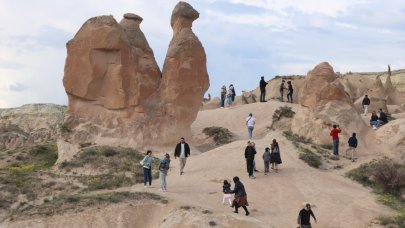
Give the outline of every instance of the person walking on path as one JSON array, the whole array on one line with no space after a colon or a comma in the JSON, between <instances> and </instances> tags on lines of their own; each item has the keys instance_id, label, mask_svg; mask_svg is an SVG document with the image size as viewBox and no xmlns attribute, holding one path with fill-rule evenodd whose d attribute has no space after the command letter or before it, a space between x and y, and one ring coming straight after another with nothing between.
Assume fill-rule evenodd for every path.
<instances>
[{"instance_id":1,"label":"person walking on path","mask_svg":"<svg viewBox=\"0 0 405 228\"><path fill-rule=\"evenodd\" d=\"M221 108L224 108L225 104L225 100L227 91L226 92L226 87L224 84L221 88Z\"/></svg>"},{"instance_id":2,"label":"person walking on path","mask_svg":"<svg viewBox=\"0 0 405 228\"><path fill-rule=\"evenodd\" d=\"M175 160L178 156L179 157L180 171L180 175L181 175L185 172L183 171L186 164L187 158L189 155L190 157L190 148L188 144L186 143L184 138L182 137L180 141L181 142L177 144L175 148L175 152L174 154Z\"/></svg>"},{"instance_id":3,"label":"person walking on path","mask_svg":"<svg viewBox=\"0 0 405 228\"><path fill-rule=\"evenodd\" d=\"M226 180L224 180L223 185L223 194L224 192L222 203L224 206L225 201L228 200L230 206L232 206L233 196L231 193L231 184Z\"/></svg>"},{"instance_id":4,"label":"person walking on path","mask_svg":"<svg viewBox=\"0 0 405 228\"><path fill-rule=\"evenodd\" d=\"M277 171L278 173L278 165L282 163L280 153L279 145L275 138L273 141L271 145L271 152L270 157L271 169L274 169L276 173Z\"/></svg>"},{"instance_id":5,"label":"person walking on path","mask_svg":"<svg viewBox=\"0 0 405 228\"><path fill-rule=\"evenodd\" d=\"M256 151L254 147L253 148L251 141L245 150L245 156L244 154L246 161L248 174L250 179L255 179L255 176L253 175L254 167L254 162Z\"/></svg>"},{"instance_id":6,"label":"person walking on path","mask_svg":"<svg viewBox=\"0 0 405 228\"><path fill-rule=\"evenodd\" d=\"M235 90L233 84L230 84L229 88L232 92L232 104L235 100L235 96L236 96Z\"/></svg>"},{"instance_id":7,"label":"person walking on path","mask_svg":"<svg viewBox=\"0 0 405 228\"><path fill-rule=\"evenodd\" d=\"M268 83L264 80L264 76L262 76L260 82L260 102L266 102L265 98L266 94L266 87Z\"/></svg>"},{"instance_id":8,"label":"person walking on path","mask_svg":"<svg viewBox=\"0 0 405 228\"><path fill-rule=\"evenodd\" d=\"M145 157L143 159L140 163L141 164L143 168L144 180L144 187L146 188L151 186L152 182L152 176L151 171L153 160L152 155L152 151L150 150L148 150ZM150 185L147 185L148 184Z\"/></svg>"},{"instance_id":9,"label":"person walking on path","mask_svg":"<svg viewBox=\"0 0 405 228\"><path fill-rule=\"evenodd\" d=\"M339 154L338 150L339 142L339 138L338 134L341 133L341 128L340 130L339 125L333 125L333 128L330 133L330 136L332 136L333 144L332 143L333 150L333 154L336 156L340 155Z\"/></svg>"},{"instance_id":10,"label":"person walking on path","mask_svg":"<svg viewBox=\"0 0 405 228\"><path fill-rule=\"evenodd\" d=\"M368 107L370 104L370 98L369 100L368 95L364 95L366 96L363 98L362 104L364 112L364 115L367 115Z\"/></svg>"},{"instance_id":11,"label":"person walking on path","mask_svg":"<svg viewBox=\"0 0 405 228\"><path fill-rule=\"evenodd\" d=\"M235 176L233 179L233 180L235 184L234 190L233 190L230 192L235 194L235 198L232 205L235 209L234 213L238 213L238 208L241 207L244 209L246 214L244 215L248 216L250 213L247 208L248 204L247 198L247 194L245 190L244 185L240 182L239 177Z\"/></svg>"},{"instance_id":12,"label":"person walking on path","mask_svg":"<svg viewBox=\"0 0 405 228\"><path fill-rule=\"evenodd\" d=\"M248 117L246 119L246 124L248 132L248 138L251 139L252 139L253 136L253 132L255 123L255 118L254 118L252 113L250 113Z\"/></svg>"},{"instance_id":13,"label":"person walking on path","mask_svg":"<svg viewBox=\"0 0 405 228\"><path fill-rule=\"evenodd\" d=\"M312 228L310 221L310 217L312 216L316 224L317 222L317 220L312 210L311 209L311 205L308 203L307 202L304 208L300 210L298 217L298 227L296 228Z\"/></svg>"},{"instance_id":14,"label":"person walking on path","mask_svg":"<svg viewBox=\"0 0 405 228\"><path fill-rule=\"evenodd\" d=\"M285 86L285 80L283 79L280 86L279 91L280 89L280 101L284 102L283 101L283 97L284 91L286 89Z\"/></svg>"},{"instance_id":15,"label":"person walking on path","mask_svg":"<svg viewBox=\"0 0 405 228\"><path fill-rule=\"evenodd\" d=\"M168 171L170 167L170 155L166 153L163 159L161 159L159 164L160 178L160 190L163 191L167 191L167 185L166 178Z\"/></svg>"},{"instance_id":16,"label":"person walking on path","mask_svg":"<svg viewBox=\"0 0 405 228\"><path fill-rule=\"evenodd\" d=\"M271 157L270 152L270 148L268 147L266 147L262 157L263 157L264 163L264 173L266 176L268 172L269 174L270 155Z\"/></svg>"},{"instance_id":17,"label":"person walking on path","mask_svg":"<svg viewBox=\"0 0 405 228\"><path fill-rule=\"evenodd\" d=\"M348 143L349 147L346 151L346 155L345 155L347 159L347 153L350 149L351 153L351 159L353 163L355 161L354 154L355 151L357 147L358 142L356 137L356 133L354 133L353 132L352 137L349 138Z\"/></svg>"},{"instance_id":18,"label":"person walking on path","mask_svg":"<svg viewBox=\"0 0 405 228\"><path fill-rule=\"evenodd\" d=\"M288 88L286 89L288 89L287 98L288 102L293 103L293 97L292 99L293 91L294 91L293 88L291 81L288 81L287 84L288 84Z\"/></svg>"}]
</instances>

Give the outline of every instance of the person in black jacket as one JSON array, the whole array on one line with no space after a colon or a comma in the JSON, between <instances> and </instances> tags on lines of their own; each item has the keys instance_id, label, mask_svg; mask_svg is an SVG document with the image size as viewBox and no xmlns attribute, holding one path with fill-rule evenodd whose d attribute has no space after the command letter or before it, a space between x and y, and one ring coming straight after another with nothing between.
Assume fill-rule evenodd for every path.
<instances>
[{"instance_id":1,"label":"person in black jacket","mask_svg":"<svg viewBox=\"0 0 405 228\"><path fill-rule=\"evenodd\" d=\"M347 153L350 149L351 153L351 159L353 163L355 161L354 154L355 151L357 147L358 143L356 136L356 133L354 133L353 132L352 137L349 138L348 143L349 147L346 151L346 159L347 157Z\"/></svg>"},{"instance_id":2,"label":"person in black jacket","mask_svg":"<svg viewBox=\"0 0 405 228\"><path fill-rule=\"evenodd\" d=\"M256 152L255 148L251 145L251 142L248 142L248 145L245 150L245 154L244 155L246 160L247 166L247 170L249 174L249 178L251 179L255 179L255 176L253 175L254 167L254 161Z\"/></svg>"},{"instance_id":3,"label":"person in black jacket","mask_svg":"<svg viewBox=\"0 0 405 228\"><path fill-rule=\"evenodd\" d=\"M305 206L305 208L301 209L298 216L298 225L300 225L296 228L310 228L312 227L310 221L310 216L312 216L316 224L317 222L316 218L315 216L311 209L311 207L309 203L308 202Z\"/></svg>"},{"instance_id":4,"label":"person in black jacket","mask_svg":"<svg viewBox=\"0 0 405 228\"><path fill-rule=\"evenodd\" d=\"M364 111L364 115L366 115L368 110L368 106L370 105L370 98L369 100L368 95L364 95L366 96L363 98L362 104Z\"/></svg>"},{"instance_id":5,"label":"person in black jacket","mask_svg":"<svg viewBox=\"0 0 405 228\"><path fill-rule=\"evenodd\" d=\"M186 143L184 138L182 137L180 141L181 142L177 144L175 148L174 156L175 160L178 156L179 157L180 169L180 174L181 176L184 172L183 171L186 164L187 158L189 155L190 157L190 148L188 144Z\"/></svg>"},{"instance_id":6,"label":"person in black jacket","mask_svg":"<svg viewBox=\"0 0 405 228\"><path fill-rule=\"evenodd\" d=\"M246 216L247 216L250 214L247 208L248 204L246 191L245 190L244 185L240 182L239 177L235 176L233 179L233 180L235 184L234 190L233 190L230 192L235 194L235 198L233 202L232 206L235 207L235 213L238 213L238 208L241 207L245 210Z\"/></svg>"},{"instance_id":7,"label":"person in black jacket","mask_svg":"<svg viewBox=\"0 0 405 228\"><path fill-rule=\"evenodd\" d=\"M386 124L388 121L387 115L383 111L382 109L379 109L379 115L380 113L379 120L379 124L382 125Z\"/></svg>"},{"instance_id":8,"label":"person in black jacket","mask_svg":"<svg viewBox=\"0 0 405 228\"><path fill-rule=\"evenodd\" d=\"M260 102L267 102L265 101L266 91L266 87L268 83L264 80L264 76L262 76L260 82Z\"/></svg>"},{"instance_id":9,"label":"person in black jacket","mask_svg":"<svg viewBox=\"0 0 405 228\"><path fill-rule=\"evenodd\" d=\"M287 82L288 88L287 86L288 91L287 96L288 101L287 102L293 103L293 97L292 99L293 91L294 91L293 88L291 81L289 81Z\"/></svg>"}]
</instances>

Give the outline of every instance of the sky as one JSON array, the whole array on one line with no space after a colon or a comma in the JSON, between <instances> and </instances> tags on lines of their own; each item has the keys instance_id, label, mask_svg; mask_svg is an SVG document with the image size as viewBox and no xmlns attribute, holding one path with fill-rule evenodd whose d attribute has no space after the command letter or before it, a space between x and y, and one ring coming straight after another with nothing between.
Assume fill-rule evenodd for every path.
<instances>
[{"instance_id":1,"label":"sky","mask_svg":"<svg viewBox=\"0 0 405 228\"><path fill-rule=\"evenodd\" d=\"M268 80L277 75L305 75L320 62L328 61L334 68L335 72L366 72L385 71L389 63L392 70L405 68L405 1L400 0L216 0L190 0L188 1L200 14L200 18L193 22L193 30L204 46L207 57L207 65L211 85L208 91L213 97L218 96L222 85L234 84L238 96L242 90L248 91L257 87L261 76ZM29 103L51 103L67 105L67 97L62 83L66 53L66 44L76 33L88 18L103 15L113 15L118 22L125 13L135 13L144 18L141 28L154 52L157 63L162 68L164 60L172 34L170 23L171 12L178 1L168 0L74 0L65 1L44 0L0 0L0 108L16 107Z\"/></svg>"}]
</instances>

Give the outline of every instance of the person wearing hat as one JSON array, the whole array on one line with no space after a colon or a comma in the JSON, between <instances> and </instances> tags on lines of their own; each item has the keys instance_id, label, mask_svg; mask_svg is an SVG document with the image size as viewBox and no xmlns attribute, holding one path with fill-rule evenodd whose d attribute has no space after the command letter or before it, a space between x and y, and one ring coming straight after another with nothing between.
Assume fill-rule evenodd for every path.
<instances>
[{"instance_id":1,"label":"person wearing hat","mask_svg":"<svg viewBox=\"0 0 405 228\"><path fill-rule=\"evenodd\" d=\"M255 124L255 118L254 118L252 113L249 113L249 115L246 119L246 125L248 129L248 135L249 139L252 139L254 126Z\"/></svg>"},{"instance_id":2,"label":"person wearing hat","mask_svg":"<svg viewBox=\"0 0 405 228\"><path fill-rule=\"evenodd\" d=\"M298 217L298 224L297 228L312 228L310 221L310 217L312 216L316 224L317 222L316 218L315 216L311 209L311 205L308 203L306 203L304 208L300 210Z\"/></svg>"}]
</instances>

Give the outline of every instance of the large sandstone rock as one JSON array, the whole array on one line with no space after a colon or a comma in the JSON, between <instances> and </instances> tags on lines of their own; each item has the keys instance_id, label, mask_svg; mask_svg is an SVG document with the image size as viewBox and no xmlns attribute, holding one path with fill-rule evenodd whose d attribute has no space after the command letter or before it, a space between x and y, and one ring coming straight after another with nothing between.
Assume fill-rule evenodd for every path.
<instances>
[{"instance_id":1,"label":"large sandstone rock","mask_svg":"<svg viewBox=\"0 0 405 228\"><path fill-rule=\"evenodd\" d=\"M5 109L0 109L0 150L8 149L12 149L17 147L48 142L52 141L56 141L58 133L63 123L64 115L66 108L65 106L50 104L28 104L17 108Z\"/></svg>"},{"instance_id":2,"label":"large sandstone rock","mask_svg":"<svg viewBox=\"0 0 405 228\"><path fill-rule=\"evenodd\" d=\"M312 139L315 143L324 144L332 143L329 134L333 124L339 124L342 130L341 141L345 141L354 131L358 133L362 131L365 125L359 114L355 109L348 94L345 91L343 86L338 79L331 66L326 61L317 65L313 70L309 71L304 84L299 93L298 98L300 105L292 121L292 131L298 134Z\"/></svg>"},{"instance_id":3,"label":"large sandstone rock","mask_svg":"<svg viewBox=\"0 0 405 228\"><path fill-rule=\"evenodd\" d=\"M173 37L170 43L164 65L162 74L155 60L153 52L140 28L142 18L134 14L126 14L119 24L112 16L102 16L89 19L67 45L68 53L65 66L64 84L69 100L66 122L74 130L69 134L64 134L59 143L59 148L69 148L82 142L92 142L120 146L131 146L139 149L148 148L158 148L170 146L182 136L186 136L190 131L190 125L195 119L205 92L209 86L209 80L206 65L206 58L204 48L191 29L192 23L200 14L187 3L181 2L174 7L171 23L173 30ZM67 150L66 154L75 155Z\"/></svg>"},{"instance_id":4,"label":"large sandstone rock","mask_svg":"<svg viewBox=\"0 0 405 228\"><path fill-rule=\"evenodd\" d=\"M388 151L383 151L389 154L393 154L390 152L395 151L401 153L402 159L405 159L405 154L402 152L405 151L405 119L398 119L389 122L381 127L376 131L376 143L379 144L384 144L388 146Z\"/></svg>"}]
</instances>

